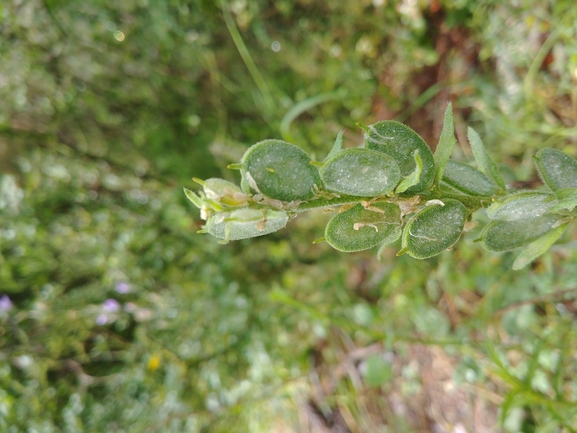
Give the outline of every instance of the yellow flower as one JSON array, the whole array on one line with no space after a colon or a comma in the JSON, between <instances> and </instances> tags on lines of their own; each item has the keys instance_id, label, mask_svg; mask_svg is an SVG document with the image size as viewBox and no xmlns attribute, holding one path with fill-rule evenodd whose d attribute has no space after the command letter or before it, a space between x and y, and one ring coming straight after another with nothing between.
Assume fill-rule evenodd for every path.
<instances>
[{"instance_id":1,"label":"yellow flower","mask_svg":"<svg viewBox=\"0 0 577 433\"><path fill-rule=\"evenodd\" d=\"M160 364L160 358L156 355L155 355L151 357L150 358L147 365L147 366L150 371L154 371L157 370Z\"/></svg>"}]
</instances>

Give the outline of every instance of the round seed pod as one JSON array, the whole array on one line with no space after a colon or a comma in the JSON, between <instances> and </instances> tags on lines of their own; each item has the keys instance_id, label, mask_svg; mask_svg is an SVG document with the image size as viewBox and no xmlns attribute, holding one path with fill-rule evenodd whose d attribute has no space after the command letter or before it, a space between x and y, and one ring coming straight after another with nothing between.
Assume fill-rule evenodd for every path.
<instances>
[{"instance_id":1,"label":"round seed pod","mask_svg":"<svg viewBox=\"0 0 577 433\"><path fill-rule=\"evenodd\" d=\"M390 157L385 154L376 151L365 149L354 148L341 151L326 161L319 171L326 189L339 193L363 197L374 197L391 193L401 179L400 170L396 162Z\"/></svg>"},{"instance_id":2,"label":"round seed pod","mask_svg":"<svg viewBox=\"0 0 577 433\"><path fill-rule=\"evenodd\" d=\"M334 248L343 252L354 252L369 249L383 242L393 235L400 225L400 210L398 206L392 203L378 202L371 205L370 209L366 209L360 204L355 205L354 207L336 215L330 220L325 229L325 240Z\"/></svg>"},{"instance_id":3,"label":"round seed pod","mask_svg":"<svg viewBox=\"0 0 577 433\"><path fill-rule=\"evenodd\" d=\"M535 156L535 164L542 179L553 191L564 188L577 188L577 160L556 149L550 148L543 148Z\"/></svg>"},{"instance_id":4,"label":"round seed pod","mask_svg":"<svg viewBox=\"0 0 577 433\"><path fill-rule=\"evenodd\" d=\"M250 147L245 153L241 161L242 165L241 172L251 188L252 188L268 197L282 201L307 200L313 197L315 188L321 186L321 181L317 168L310 164L311 160L303 150L293 144L279 140L271 139L262 141Z\"/></svg>"},{"instance_id":5,"label":"round seed pod","mask_svg":"<svg viewBox=\"0 0 577 433\"><path fill-rule=\"evenodd\" d=\"M454 245L458 240L461 234L466 220L467 212L466 208L460 201L449 199L444 201L444 205L436 204L425 208L413 216L407 223L403 231L402 242L402 250L406 252L411 256L418 259L425 259L439 254Z\"/></svg>"},{"instance_id":6,"label":"round seed pod","mask_svg":"<svg viewBox=\"0 0 577 433\"><path fill-rule=\"evenodd\" d=\"M384 153L393 158L397 163L403 177L407 177L414 171L416 166L414 156L417 149L422 160L423 167L419 182L415 185L407 189L403 194L413 194L424 191L430 188L434 180L435 172L435 165L433 155L431 151L422 138L414 131L410 128L396 121L380 121L368 127L368 131L364 135L366 148Z\"/></svg>"}]
</instances>

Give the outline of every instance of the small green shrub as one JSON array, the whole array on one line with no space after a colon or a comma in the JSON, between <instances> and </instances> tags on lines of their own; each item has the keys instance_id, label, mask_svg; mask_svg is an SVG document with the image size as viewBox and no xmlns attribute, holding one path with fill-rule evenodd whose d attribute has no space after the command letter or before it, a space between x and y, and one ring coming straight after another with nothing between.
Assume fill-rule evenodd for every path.
<instances>
[{"instance_id":1,"label":"small green shrub","mask_svg":"<svg viewBox=\"0 0 577 433\"><path fill-rule=\"evenodd\" d=\"M342 149L342 133L338 136L332 150L323 162L314 162L299 147L279 140L264 140L248 149L239 164L233 164L230 168L241 169L241 188L222 180L196 181L203 185L203 191L197 194L185 188L186 196L199 208L206 223L201 231L210 233L225 242L264 235L284 228L289 220L305 210L328 209L338 213L328 222L323 239L340 252L362 251L380 245L379 258L384 247L402 237L402 248L397 255L406 253L417 259L430 258L452 247L469 227L474 213L485 208L488 218L492 220L482 231L478 240L486 250L499 252L525 247L512 267L518 270L543 253L562 235L569 222L575 220L577 201L577 160L552 148L541 149L535 157L537 169L547 187L546 191L508 191L495 163L489 157L478 134L469 127L468 137L478 168L449 159L455 143L452 111L450 104L446 110L443 130L434 155L421 137L405 125L392 121L382 121L370 126L359 125L365 130L364 148Z\"/></svg>"}]
</instances>

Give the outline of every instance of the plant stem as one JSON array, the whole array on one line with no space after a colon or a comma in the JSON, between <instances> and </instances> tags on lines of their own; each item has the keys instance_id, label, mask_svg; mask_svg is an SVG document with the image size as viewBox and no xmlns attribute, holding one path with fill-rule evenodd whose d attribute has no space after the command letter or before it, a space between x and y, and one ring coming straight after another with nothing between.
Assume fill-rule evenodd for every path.
<instances>
[{"instance_id":1,"label":"plant stem","mask_svg":"<svg viewBox=\"0 0 577 433\"><path fill-rule=\"evenodd\" d=\"M397 196L371 197L341 196L328 199L322 198L314 199L301 204L292 212L299 213L316 209L325 209L350 204L360 203L366 201L370 202L375 201L387 201L393 203L399 202L405 199L405 197ZM427 194L420 195L421 199L420 202L431 200L454 199L462 202L465 206L473 211L487 207L493 202L494 197L477 197L454 194L432 192Z\"/></svg>"}]
</instances>

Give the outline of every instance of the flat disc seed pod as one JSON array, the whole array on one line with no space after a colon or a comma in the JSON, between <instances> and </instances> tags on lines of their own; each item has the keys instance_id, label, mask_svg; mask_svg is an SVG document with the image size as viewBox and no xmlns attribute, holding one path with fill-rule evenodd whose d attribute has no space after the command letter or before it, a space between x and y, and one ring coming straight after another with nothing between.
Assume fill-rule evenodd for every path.
<instances>
[{"instance_id":1,"label":"flat disc seed pod","mask_svg":"<svg viewBox=\"0 0 577 433\"><path fill-rule=\"evenodd\" d=\"M283 211L267 209L255 209L243 208L225 212L221 212L214 215L209 218L203 229L212 235L226 242L256 237L272 233L285 227L289 219L287 213Z\"/></svg>"},{"instance_id":2,"label":"flat disc seed pod","mask_svg":"<svg viewBox=\"0 0 577 433\"><path fill-rule=\"evenodd\" d=\"M557 215L544 215L537 217L529 218L513 221L494 221L486 226L481 233L480 237L482 245L489 251L500 252L509 251L519 247L527 245L554 229L554 224L561 218Z\"/></svg>"},{"instance_id":3,"label":"flat disc seed pod","mask_svg":"<svg viewBox=\"0 0 577 433\"><path fill-rule=\"evenodd\" d=\"M343 252L353 252L367 250L383 242L395 232L401 223L400 218L400 209L396 204L381 202L372 204L370 209L366 209L360 204L355 205L354 207L334 216L329 222L325 230L325 240L334 248Z\"/></svg>"},{"instance_id":4,"label":"flat disc seed pod","mask_svg":"<svg viewBox=\"0 0 577 433\"><path fill-rule=\"evenodd\" d=\"M402 238L402 251L406 252L411 256L418 259L425 259L439 254L454 245L458 240L462 232L466 219L467 211L464 205L460 201L449 199L444 201L444 205L436 204L425 208L412 217L405 226Z\"/></svg>"},{"instance_id":5,"label":"flat disc seed pod","mask_svg":"<svg viewBox=\"0 0 577 433\"><path fill-rule=\"evenodd\" d=\"M409 176L415 169L415 164L414 153L417 149L422 160L423 167L419 183L407 189L404 193L412 194L424 191L430 188L434 180L435 172L435 165L433 155L431 151L422 138L414 131L410 128L396 121L382 121L370 126L364 135L366 148L384 153L393 158L398 164L403 177Z\"/></svg>"},{"instance_id":6,"label":"flat disc seed pod","mask_svg":"<svg viewBox=\"0 0 577 433\"><path fill-rule=\"evenodd\" d=\"M354 196L368 197L390 194L401 179L400 170L394 159L382 153L371 150L355 148L341 151L326 161L320 170L320 174L326 188L331 191Z\"/></svg>"},{"instance_id":7,"label":"flat disc seed pod","mask_svg":"<svg viewBox=\"0 0 577 433\"><path fill-rule=\"evenodd\" d=\"M241 171L243 176L252 188L271 198L284 201L307 200L314 196L314 186L321 187L321 181L317 168L310 164L310 159L304 151L295 145L279 140L270 139L259 142L248 149L241 160L242 166Z\"/></svg>"},{"instance_id":8,"label":"flat disc seed pod","mask_svg":"<svg viewBox=\"0 0 577 433\"><path fill-rule=\"evenodd\" d=\"M474 196L492 196L498 193L500 188L494 181L478 170L466 164L451 160L448 160L445 169L442 180L451 187L462 193Z\"/></svg>"},{"instance_id":9,"label":"flat disc seed pod","mask_svg":"<svg viewBox=\"0 0 577 433\"><path fill-rule=\"evenodd\" d=\"M535 156L535 163L542 179L552 190L556 190L564 188L577 188L577 160L556 149L550 148L543 148Z\"/></svg>"}]
</instances>

